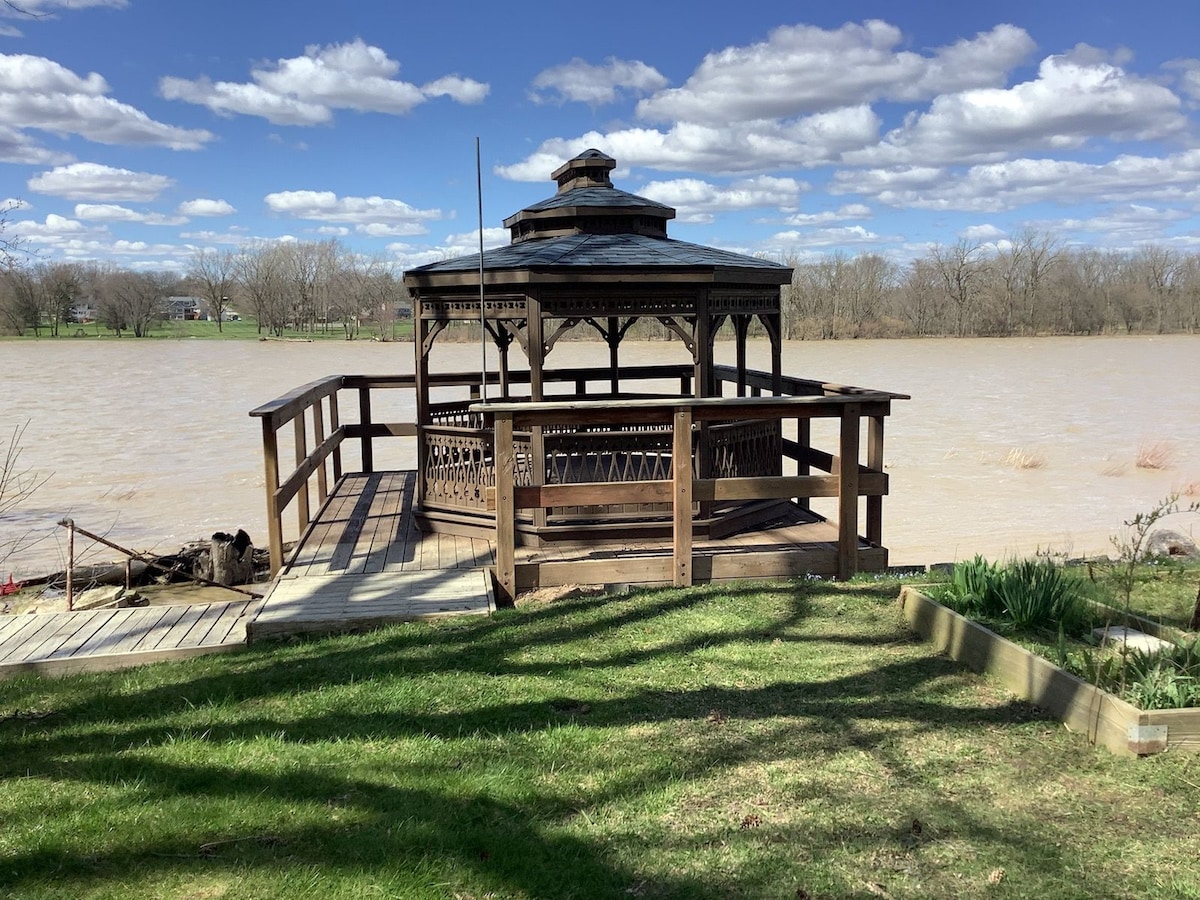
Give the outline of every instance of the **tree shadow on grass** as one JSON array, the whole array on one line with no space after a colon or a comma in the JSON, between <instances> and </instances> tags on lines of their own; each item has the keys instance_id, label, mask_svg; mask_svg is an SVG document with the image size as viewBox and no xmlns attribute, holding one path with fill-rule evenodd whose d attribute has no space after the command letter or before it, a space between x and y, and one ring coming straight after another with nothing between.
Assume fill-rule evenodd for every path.
<instances>
[{"instance_id":1,"label":"tree shadow on grass","mask_svg":"<svg viewBox=\"0 0 1200 900\"><path fill-rule=\"evenodd\" d=\"M79 694L46 720L0 722L0 770L97 788L133 783L141 803L167 803L180 796L214 808L233 798L251 810L261 796L299 804L347 804L372 837L346 826L247 821L242 828L271 835L272 841L226 844L198 861L196 845L243 835L131 834L115 848L83 855L58 848L11 853L0 870L0 883L18 887L55 877L87 884L96 873L159 872L235 865L266 869L286 863L385 872L418 864L469 872L473 882L534 897L621 896L639 875L614 859L604 843L568 834L565 825L581 807L627 806L662 784L706 778L716 771L800 756L816 759L854 748L906 765L889 748L898 735L1004 726L1029 719L1025 704L977 705L947 702L928 686L962 671L947 660L922 653L900 625L876 629L874 639L849 627L843 635L807 634L814 614L805 591L780 596L769 615L747 609L747 623L696 633L694 628L651 646L639 646L629 632L656 627L719 596L709 591L657 592L618 602L600 597L478 621L397 629L359 640L329 639L293 647L258 648L243 656L138 676L114 675L97 679L120 688ZM488 735L504 747L567 726L621 736L638 728L680 728L681 742L672 752L655 751L572 800L533 785L518 799L499 799L475 773L438 772L441 787L432 787L422 766L396 762L396 783L304 767L283 773L200 760L190 765L166 763L153 750L185 737L206 707L237 710L203 726L202 743L230 749L272 740L290 746L437 739L454 755L454 742ZM848 645L874 655L869 665L835 677L774 678L756 686L634 681L647 666L735 646L768 647L775 641L812 644L814 655ZM487 695L451 710L431 708L400 690L410 682L448 677L470 679L559 678L563 693L550 696ZM681 876L657 882L654 894L703 898L725 896L729 887ZM587 668L604 671L608 693L568 677L582 669L577 654L522 661L519 656L532 647L541 652L588 650ZM372 708L354 704L354 686L365 679L396 690ZM350 691L349 699L304 703L303 697L333 688ZM720 602L738 604L762 588L723 588ZM694 727L715 715L732 726L709 734ZM1006 831L996 839L1023 848L1024 834ZM296 717L282 698L295 696L305 712ZM870 589L846 602L879 597ZM738 728L754 722L751 741Z\"/></svg>"}]
</instances>

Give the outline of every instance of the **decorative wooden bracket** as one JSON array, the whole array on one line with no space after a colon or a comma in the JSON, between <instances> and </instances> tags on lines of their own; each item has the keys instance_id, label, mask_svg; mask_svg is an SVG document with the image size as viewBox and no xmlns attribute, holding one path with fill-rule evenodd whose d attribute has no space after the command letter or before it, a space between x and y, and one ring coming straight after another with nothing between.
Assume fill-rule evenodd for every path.
<instances>
[{"instance_id":1,"label":"decorative wooden bracket","mask_svg":"<svg viewBox=\"0 0 1200 900\"><path fill-rule=\"evenodd\" d=\"M447 327L448 321L441 319L430 321L429 330L422 344L422 351L425 356L429 354L437 336Z\"/></svg>"},{"instance_id":2,"label":"decorative wooden bracket","mask_svg":"<svg viewBox=\"0 0 1200 900\"><path fill-rule=\"evenodd\" d=\"M544 354L548 355L561 337L571 331L582 319L577 317L564 319L553 333L545 339L543 347Z\"/></svg>"}]
</instances>

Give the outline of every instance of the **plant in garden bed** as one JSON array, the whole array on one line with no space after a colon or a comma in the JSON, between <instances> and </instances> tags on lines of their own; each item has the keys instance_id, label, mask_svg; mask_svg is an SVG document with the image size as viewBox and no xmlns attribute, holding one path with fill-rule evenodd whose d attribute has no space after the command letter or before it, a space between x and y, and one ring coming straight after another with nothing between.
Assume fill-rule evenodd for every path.
<instances>
[{"instance_id":1,"label":"plant in garden bed","mask_svg":"<svg viewBox=\"0 0 1200 900\"><path fill-rule=\"evenodd\" d=\"M1062 631L1071 636L1083 636L1092 625L1095 615L1087 601L1088 586L1082 578L1044 558L1016 560L1002 566L977 555L973 560L957 563L941 598L952 608L966 616L999 626L1004 631Z\"/></svg>"},{"instance_id":2,"label":"plant in garden bed","mask_svg":"<svg viewBox=\"0 0 1200 900\"><path fill-rule=\"evenodd\" d=\"M1058 665L1076 676L1118 696L1143 710L1153 710L1200 707L1200 637L1189 640L1180 640L1161 650L1147 651L1138 649L1084 648L1074 652L1068 649L1065 641L1060 643Z\"/></svg>"}]
</instances>

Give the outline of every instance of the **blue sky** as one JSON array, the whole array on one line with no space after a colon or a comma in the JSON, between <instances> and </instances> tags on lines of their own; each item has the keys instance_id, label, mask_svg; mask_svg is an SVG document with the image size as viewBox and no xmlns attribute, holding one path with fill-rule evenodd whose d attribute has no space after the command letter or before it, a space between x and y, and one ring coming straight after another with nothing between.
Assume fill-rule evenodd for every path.
<instances>
[{"instance_id":1,"label":"blue sky","mask_svg":"<svg viewBox=\"0 0 1200 900\"><path fill-rule=\"evenodd\" d=\"M1200 5L1193 2L846 2L834 4L770 2L445 3L182 0L13 0L27 12L0 11L0 202L9 201L8 229L48 260L99 260L138 269L185 269L196 247L234 248L245 241L334 239L403 268L473 251L476 244L475 137L482 143L484 216L488 245L507 242L501 219L554 192L548 174L563 160L593 145L618 159L617 186L677 207L672 237L749 253L803 260L829 252L876 252L904 262L934 243L998 244L1031 227L1068 243L1124 250L1151 241L1185 251L1200 250L1200 141L1196 132L1200 94Z\"/></svg>"}]
</instances>

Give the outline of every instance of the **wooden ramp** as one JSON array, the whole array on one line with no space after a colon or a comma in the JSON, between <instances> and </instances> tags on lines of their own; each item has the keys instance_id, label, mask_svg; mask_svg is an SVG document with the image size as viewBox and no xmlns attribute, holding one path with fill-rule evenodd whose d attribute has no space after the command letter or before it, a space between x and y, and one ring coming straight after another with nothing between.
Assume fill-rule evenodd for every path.
<instances>
[{"instance_id":1,"label":"wooden ramp","mask_svg":"<svg viewBox=\"0 0 1200 900\"><path fill-rule=\"evenodd\" d=\"M219 603L94 610L60 613L0 617L0 679L24 672L59 675L90 671L100 671L241 648L246 645L246 625L259 601L251 599Z\"/></svg>"},{"instance_id":2,"label":"wooden ramp","mask_svg":"<svg viewBox=\"0 0 1200 900\"><path fill-rule=\"evenodd\" d=\"M359 630L389 623L467 614L488 614L496 608L489 568L494 562L494 550L489 540L418 531L413 522L412 505L416 475L411 471L345 475L296 548L291 559L273 583L248 631L251 639L296 633Z\"/></svg>"}]
</instances>

